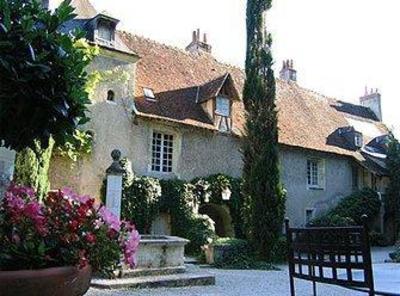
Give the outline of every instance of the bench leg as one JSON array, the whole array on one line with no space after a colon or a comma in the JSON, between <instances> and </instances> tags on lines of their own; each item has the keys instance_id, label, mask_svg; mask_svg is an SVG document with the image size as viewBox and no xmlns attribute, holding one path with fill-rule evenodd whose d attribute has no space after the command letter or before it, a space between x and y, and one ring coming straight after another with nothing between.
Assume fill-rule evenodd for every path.
<instances>
[{"instance_id":1,"label":"bench leg","mask_svg":"<svg viewBox=\"0 0 400 296\"><path fill-rule=\"evenodd\" d=\"M295 296L295 292L294 279L291 275L290 278L290 294L291 296Z\"/></svg>"}]
</instances>

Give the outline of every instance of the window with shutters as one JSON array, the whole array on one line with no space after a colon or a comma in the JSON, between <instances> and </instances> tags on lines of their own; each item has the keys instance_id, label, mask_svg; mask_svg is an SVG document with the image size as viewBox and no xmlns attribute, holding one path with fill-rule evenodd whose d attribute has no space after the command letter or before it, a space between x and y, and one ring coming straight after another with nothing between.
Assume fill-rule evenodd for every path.
<instances>
[{"instance_id":1,"label":"window with shutters","mask_svg":"<svg viewBox=\"0 0 400 296\"><path fill-rule=\"evenodd\" d=\"M153 132L152 141L152 151L151 170L155 172L171 173L173 168L173 148L174 136L172 135L162 133L158 132Z\"/></svg>"},{"instance_id":2,"label":"window with shutters","mask_svg":"<svg viewBox=\"0 0 400 296\"><path fill-rule=\"evenodd\" d=\"M307 184L309 189L324 189L325 187L325 163L323 160L317 159L309 159L311 160L307 160Z\"/></svg>"}]
</instances>

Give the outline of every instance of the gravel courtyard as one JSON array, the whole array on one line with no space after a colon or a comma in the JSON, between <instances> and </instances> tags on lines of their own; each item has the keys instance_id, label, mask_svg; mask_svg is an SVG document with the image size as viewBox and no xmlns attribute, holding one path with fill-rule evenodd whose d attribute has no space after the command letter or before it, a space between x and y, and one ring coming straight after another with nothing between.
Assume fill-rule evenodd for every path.
<instances>
[{"instance_id":1,"label":"gravel courtyard","mask_svg":"<svg viewBox=\"0 0 400 296\"><path fill-rule=\"evenodd\" d=\"M138 290L119 290L107 291L91 289L87 295L92 296L106 296L110 295L121 296L161 296L159 295L168 296L223 296L252 296L256 295L279 296L290 295L289 288L288 274L286 270L276 271L251 271L204 269L216 275L216 286L178 288L160 289ZM336 287L318 284L318 291L319 295L330 296L348 296L352 295L356 296L365 294L352 291ZM297 295L312 295L312 287L310 283L298 280L296 284Z\"/></svg>"},{"instance_id":2,"label":"gravel courtyard","mask_svg":"<svg viewBox=\"0 0 400 296\"><path fill-rule=\"evenodd\" d=\"M229 270L223 270L207 268L201 270L210 272L216 276L216 285L212 286L160 289L136 290L116 290L108 291L104 290L90 289L87 295L92 296L161 296L253 296L257 295L276 296L283 296L290 295L289 290L289 284L287 266L280 266L280 271ZM377 290L383 290L400 293L400 264L393 264L383 263L388 257L388 253L393 252L393 247L386 248L372 248L372 255L375 283ZM364 296L367 294L329 285L317 284L317 294L323 296ZM296 296L307 296L312 295L312 287L311 283L300 280L296 280ZM199 268L192 265L190 268Z\"/></svg>"}]
</instances>

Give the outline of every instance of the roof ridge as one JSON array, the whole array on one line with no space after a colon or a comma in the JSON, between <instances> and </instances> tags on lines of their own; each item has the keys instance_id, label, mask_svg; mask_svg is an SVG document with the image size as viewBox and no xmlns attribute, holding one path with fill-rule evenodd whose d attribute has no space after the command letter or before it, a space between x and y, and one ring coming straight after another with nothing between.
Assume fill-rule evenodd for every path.
<instances>
[{"instance_id":1,"label":"roof ridge","mask_svg":"<svg viewBox=\"0 0 400 296\"><path fill-rule=\"evenodd\" d=\"M184 54L188 56L202 55L207 56L211 58L221 65L229 68L233 68L242 71L243 71L244 74L245 69L235 65L222 61L219 60L211 54L206 52L202 52L201 54L189 52L184 49L177 46L164 43L150 38L142 35L127 31L128 30L118 30L119 33L125 34L131 37L135 37L143 39L155 45L157 45L168 48L172 50L174 50Z\"/></svg>"}]
</instances>

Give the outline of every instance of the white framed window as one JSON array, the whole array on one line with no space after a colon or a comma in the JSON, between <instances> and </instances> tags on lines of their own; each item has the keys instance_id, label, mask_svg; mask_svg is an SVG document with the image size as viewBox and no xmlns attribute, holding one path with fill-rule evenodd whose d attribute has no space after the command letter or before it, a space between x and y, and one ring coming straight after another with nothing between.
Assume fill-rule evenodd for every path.
<instances>
[{"instance_id":1,"label":"white framed window","mask_svg":"<svg viewBox=\"0 0 400 296\"><path fill-rule=\"evenodd\" d=\"M152 147L151 170L155 172L171 173L173 169L173 152L174 136L169 134L159 133L161 132L154 131L152 137Z\"/></svg>"},{"instance_id":2,"label":"white framed window","mask_svg":"<svg viewBox=\"0 0 400 296\"><path fill-rule=\"evenodd\" d=\"M309 224L315 217L315 213L316 209L314 208L306 208L305 211L305 225Z\"/></svg>"},{"instance_id":3,"label":"white framed window","mask_svg":"<svg viewBox=\"0 0 400 296\"><path fill-rule=\"evenodd\" d=\"M323 160L317 159L310 159L308 160L307 161L307 184L309 189L324 189L325 187L325 163Z\"/></svg>"},{"instance_id":4,"label":"white framed window","mask_svg":"<svg viewBox=\"0 0 400 296\"><path fill-rule=\"evenodd\" d=\"M218 96L216 100L216 108L215 112L218 116L219 115L226 117L229 117L231 112L230 107L230 100L227 98Z\"/></svg>"}]
</instances>

